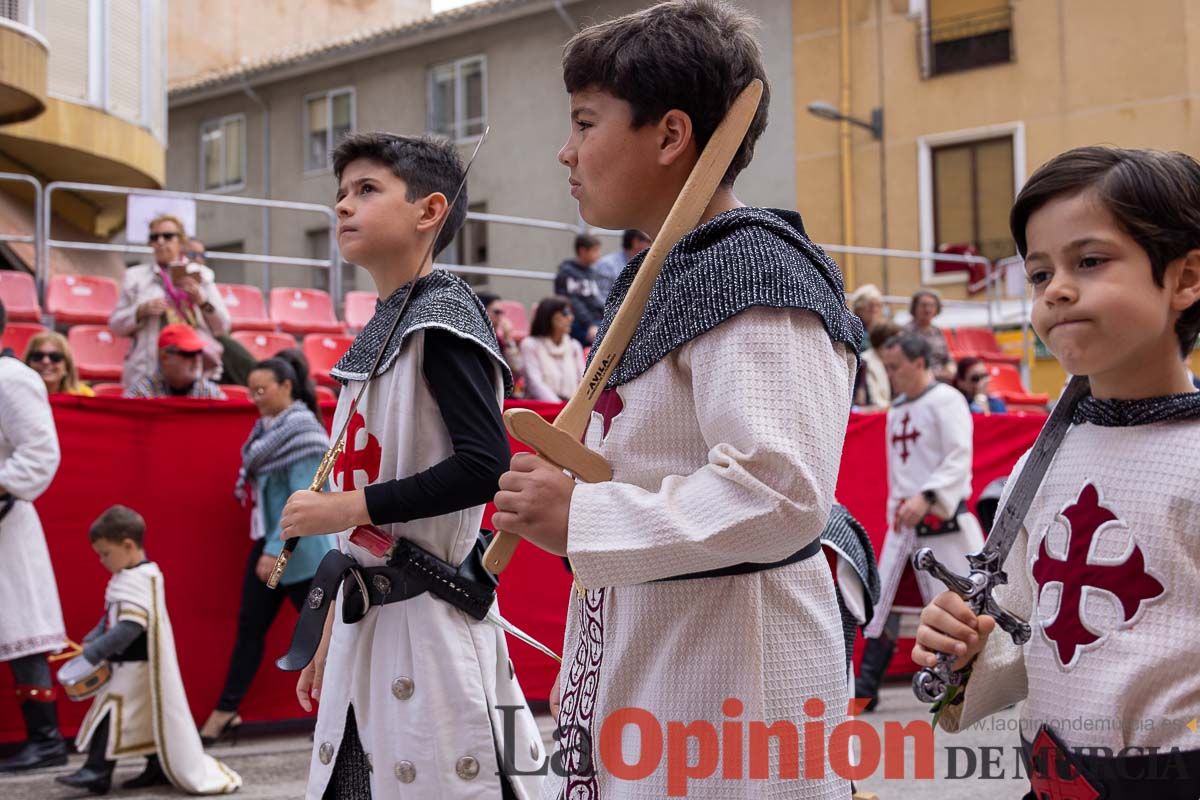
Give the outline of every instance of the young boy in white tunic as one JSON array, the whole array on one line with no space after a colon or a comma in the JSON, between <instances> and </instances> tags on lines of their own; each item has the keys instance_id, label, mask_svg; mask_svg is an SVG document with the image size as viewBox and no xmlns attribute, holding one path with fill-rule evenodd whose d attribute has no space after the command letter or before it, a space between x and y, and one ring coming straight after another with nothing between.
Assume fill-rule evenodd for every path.
<instances>
[{"instance_id":1,"label":"young boy in white tunic","mask_svg":"<svg viewBox=\"0 0 1200 800\"><path fill-rule=\"evenodd\" d=\"M731 190L766 125L768 94L765 90L757 116L698 227L671 248L633 339L608 383L586 435L586 444L612 464L612 481L580 485L532 454L516 456L501 482L494 524L570 561L584 593L571 601L560 679L563 775L548 776L543 798L659 798L684 791L692 798L847 798L851 788L823 759L825 742L793 739L732 754L719 769L706 755L680 770L678 752L716 754L716 732L726 721L746 725L823 720L828 730L844 717L848 700L843 634L830 570L824 558L815 558L832 504L862 328L845 306L840 270L807 237L795 212L745 207ZM656 237L702 149L737 95L753 79L767 80L751 19L725 4L688 0L663 4L583 30L567 44L563 60L572 131L559 155L584 220L603 229L639 228ZM642 262L636 257L615 281L598 334L601 341ZM612 725L614 712L632 707L650 713L660 726L658 742L652 727ZM685 740L663 749L661 730L695 722ZM619 758L606 747L602 730L624 743ZM638 766L633 776L615 761Z\"/></svg>"},{"instance_id":2,"label":"young boy in white tunic","mask_svg":"<svg viewBox=\"0 0 1200 800\"><path fill-rule=\"evenodd\" d=\"M539 778L529 773L543 758L538 730L515 677L502 631L482 620L493 603L495 583L481 566L480 520L510 454L499 405L512 380L484 308L464 281L432 266L432 257L451 241L467 215L465 188L450 205L463 181L464 168L452 143L437 139L365 132L348 138L336 149L338 243L344 257L371 273L381 298L375 314L331 373L345 384L333 423L335 433L349 421L345 450L333 471L333 493L298 492L289 499L280 522L285 537L338 532L340 550L327 554L315 577L285 668L304 669L296 689L302 707L320 699L307 797L316 798L522 798L536 796ZM327 621L315 658L298 645L317 616L316 631ZM383 556L363 546L366 527L396 550ZM351 405L366 381L367 387L356 408ZM375 374L371 370L382 347L384 355Z\"/></svg>"},{"instance_id":3,"label":"young boy in white tunic","mask_svg":"<svg viewBox=\"0 0 1200 800\"><path fill-rule=\"evenodd\" d=\"M960 572L967 570L966 554L978 551L983 545L982 529L965 504L972 491L973 418L966 400L954 388L934 379L935 356L927 339L913 332L892 337L882 346L880 355L897 396L887 413L886 440L889 494L887 509L888 530L881 553L879 568L882 591L875 615L865 631L866 642L854 696L868 700L866 711L877 705L879 685L894 652L900 617L890 611L896 592L914 550L928 545L948 568ZM919 571L915 573L924 603L931 601L943 585L927 573Z\"/></svg>"},{"instance_id":4,"label":"young boy in white tunic","mask_svg":"<svg viewBox=\"0 0 1200 800\"><path fill-rule=\"evenodd\" d=\"M232 794L243 784L240 775L204 752L187 701L175 652L172 627L167 615L163 576L157 565L147 559L144 547L145 521L136 511L117 504L100 515L90 528L89 538L103 566L113 574L105 591L105 613L99 624L84 638L83 656L92 666L108 661L113 675L94 700L80 727L75 745L89 754L82 768L55 781L99 795L109 792L117 758L147 756L146 768L140 775L121 784L124 789L171 784L190 795Z\"/></svg>"},{"instance_id":5,"label":"young boy in white tunic","mask_svg":"<svg viewBox=\"0 0 1200 800\"><path fill-rule=\"evenodd\" d=\"M959 655L954 668L969 671L964 692L942 712L941 726L953 732L1022 699L1020 728L1033 790L1027 797L1192 800L1200 795L1200 745L1193 727L1200 712L1200 675L1194 668L1200 621L1196 610L1200 587L1200 493L1196 479L1196 455L1200 450L1200 397L1190 380L1185 359L1194 349L1200 322L1200 163L1181 153L1089 147L1065 152L1039 169L1024 186L1011 213L1012 232L1034 293L1032 325L1069 374L1088 376L1092 395L1083 400L1048 469L1004 566L1009 582L995 593L997 602L1031 624L1033 637L1020 648L987 615L975 616L957 595L945 591L923 610L913 658L932 666L938 651Z\"/></svg>"}]
</instances>

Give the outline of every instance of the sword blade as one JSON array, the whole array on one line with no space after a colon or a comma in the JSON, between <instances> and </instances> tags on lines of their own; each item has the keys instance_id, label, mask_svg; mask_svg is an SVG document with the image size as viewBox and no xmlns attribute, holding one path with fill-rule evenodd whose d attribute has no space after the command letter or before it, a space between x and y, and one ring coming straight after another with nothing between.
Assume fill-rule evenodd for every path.
<instances>
[{"instance_id":1,"label":"sword blade","mask_svg":"<svg viewBox=\"0 0 1200 800\"><path fill-rule=\"evenodd\" d=\"M491 623L510 635L548 656L561 665L562 659L551 649L503 618L495 610L489 610L484 620Z\"/></svg>"}]
</instances>

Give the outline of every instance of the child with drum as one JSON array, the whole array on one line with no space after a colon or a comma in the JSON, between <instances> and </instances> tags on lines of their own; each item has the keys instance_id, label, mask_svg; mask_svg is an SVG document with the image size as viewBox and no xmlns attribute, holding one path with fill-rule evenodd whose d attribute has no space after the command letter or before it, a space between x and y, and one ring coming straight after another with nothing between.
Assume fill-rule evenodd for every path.
<instances>
[{"instance_id":1,"label":"child with drum","mask_svg":"<svg viewBox=\"0 0 1200 800\"><path fill-rule=\"evenodd\" d=\"M156 564L147 560L144 545L145 521L137 512L117 504L105 512L90 526L90 541L103 566L113 574L105 593L105 612L99 624L84 639L83 651L62 668L58 676L73 699L96 696L76 736L76 746L89 754L83 767L72 774L57 777L55 781L99 795L109 792L116 757L147 756L147 764L142 774L122 784L124 789L170 784L190 794L231 794L241 786L241 777L222 763L205 754L190 712L178 666L170 621L167 616L162 573ZM103 682L104 664L111 677Z\"/></svg>"}]
</instances>

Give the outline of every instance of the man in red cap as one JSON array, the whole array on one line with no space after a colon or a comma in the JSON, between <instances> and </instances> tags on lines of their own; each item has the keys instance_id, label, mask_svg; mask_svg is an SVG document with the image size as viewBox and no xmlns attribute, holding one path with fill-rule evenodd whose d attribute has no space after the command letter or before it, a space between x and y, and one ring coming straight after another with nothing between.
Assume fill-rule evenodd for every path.
<instances>
[{"instance_id":1,"label":"man in red cap","mask_svg":"<svg viewBox=\"0 0 1200 800\"><path fill-rule=\"evenodd\" d=\"M158 338L158 369L156 373L143 377L126 388L125 396L134 398L187 397L224 399L224 395L217 384L203 377L201 356L206 342L189 324L177 323L163 327Z\"/></svg>"}]
</instances>

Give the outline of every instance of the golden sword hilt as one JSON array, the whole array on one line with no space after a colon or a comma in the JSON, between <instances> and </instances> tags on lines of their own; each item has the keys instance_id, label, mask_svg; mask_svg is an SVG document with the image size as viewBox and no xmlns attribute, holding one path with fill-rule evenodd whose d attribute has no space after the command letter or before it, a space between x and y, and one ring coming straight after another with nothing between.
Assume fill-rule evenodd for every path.
<instances>
[{"instance_id":1,"label":"golden sword hilt","mask_svg":"<svg viewBox=\"0 0 1200 800\"><path fill-rule=\"evenodd\" d=\"M326 484L332 472L338 458L344 450L345 440L344 434L324 455L315 474L309 490L315 492L320 492ZM267 581L268 588L273 589L277 588L285 570L291 555L299 543L299 537L291 537L286 540L283 548L277 557Z\"/></svg>"}]
</instances>

